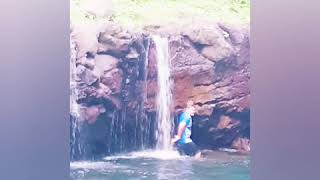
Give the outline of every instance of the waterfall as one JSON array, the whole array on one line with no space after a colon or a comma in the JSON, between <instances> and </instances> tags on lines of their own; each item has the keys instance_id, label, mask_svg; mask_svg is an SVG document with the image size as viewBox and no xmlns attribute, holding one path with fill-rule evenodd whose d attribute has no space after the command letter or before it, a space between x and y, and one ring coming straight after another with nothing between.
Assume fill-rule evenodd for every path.
<instances>
[{"instance_id":1,"label":"waterfall","mask_svg":"<svg viewBox=\"0 0 320 180\"><path fill-rule=\"evenodd\" d=\"M76 101L77 97L77 91L76 72L76 46L74 42L70 39L70 77L70 114L75 117L80 117L80 110L79 105Z\"/></svg>"},{"instance_id":2,"label":"waterfall","mask_svg":"<svg viewBox=\"0 0 320 180\"><path fill-rule=\"evenodd\" d=\"M169 56L169 43L167 38L163 38L158 36L153 36L154 41L156 50L157 68L157 77L158 91L156 103L157 114L156 117L157 122L156 133L156 148L159 150L170 150L171 133L173 128L173 119L171 115L171 109L172 97L170 81L170 68L171 64Z\"/></svg>"},{"instance_id":3,"label":"waterfall","mask_svg":"<svg viewBox=\"0 0 320 180\"><path fill-rule=\"evenodd\" d=\"M74 158L78 153L78 155L82 154L82 149L81 144L79 141L78 135L80 131L80 121L79 123L80 115L80 106L77 102L77 96L78 94L76 78L76 54L77 54L75 41L74 43L71 37L70 40L70 97L69 95L70 101L70 105L69 103L70 109L71 129L70 128L71 136L71 146L70 148L71 158Z\"/></svg>"},{"instance_id":4,"label":"waterfall","mask_svg":"<svg viewBox=\"0 0 320 180\"><path fill-rule=\"evenodd\" d=\"M150 136L150 120L148 120L148 119L145 108L145 104L147 101L147 94L148 74L149 54L150 42L150 38L147 38L145 42L146 42L144 46L145 46L144 52L143 63L143 93L142 100L140 106L140 116L139 114L140 121L136 121L139 123L140 135L140 140L141 148L144 149L151 143L148 140Z\"/></svg>"},{"instance_id":5,"label":"waterfall","mask_svg":"<svg viewBox=\"0 0 320 180\"><path fill-rule=\"evenodd\" d=\"M141 55L138 60L133 63L131 61L131 66L136 66L136 68L139 72L137 74L137 78L142 84L139 90L141 93L136 98L138 105L135 113L131 112L126 103L122 104L121 110L114 110L111 117L107 132L107 137L108 147L107 151L109 155L116 153L122 153L132 151L148 149L151 145L150 138L153 134L151 134L151 122L147 115L145 108L145 104L147 101L147 95L146 91L147 89L148 67L148 56L150 40L149 38L145 38L143 43L139 52ZM135 81L131 81L131 83L136 83Z\"/></svg>"}]
</instances>

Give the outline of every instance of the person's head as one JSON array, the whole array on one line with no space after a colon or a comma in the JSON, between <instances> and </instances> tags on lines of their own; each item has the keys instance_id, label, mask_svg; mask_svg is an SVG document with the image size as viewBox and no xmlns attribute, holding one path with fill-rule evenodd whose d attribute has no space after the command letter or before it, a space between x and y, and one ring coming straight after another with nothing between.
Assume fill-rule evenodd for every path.
<instances>
[{"instance_id":1,"label":"person's head","mask_svg":"<svg viewBox=\"0 0 320 180\"><path fill-rule=\"evenodd\" d=\"M192 116L194 116L195 112L194 102L191 100L189 100L186 105L186 107L185 111L191 115Z\"/></svg>"}]
</instances>

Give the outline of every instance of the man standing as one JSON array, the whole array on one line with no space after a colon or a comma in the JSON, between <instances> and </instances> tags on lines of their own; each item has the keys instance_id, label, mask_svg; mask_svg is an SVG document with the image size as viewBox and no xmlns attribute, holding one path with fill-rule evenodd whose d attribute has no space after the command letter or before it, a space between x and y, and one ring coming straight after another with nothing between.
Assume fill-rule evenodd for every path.
<instances>
[{"instance_id":1,"label":"man standing","mask_svg":"<svg viewBox=\"0 0 320 180\"><path fill-rule=\"evenodd\" d=\"M192 117L190 116L194 116L195 110L194 106L193 105L193 101L188 101L187 105L184 111L179 117L178 129L177 134L172 140L172 144L175 144L177 141L177 146L179 153L183 155L194 156L195 158L199 158L201 157L201 153L199 149L190 137L191 137Z\"/></svg>"}]
</instances>

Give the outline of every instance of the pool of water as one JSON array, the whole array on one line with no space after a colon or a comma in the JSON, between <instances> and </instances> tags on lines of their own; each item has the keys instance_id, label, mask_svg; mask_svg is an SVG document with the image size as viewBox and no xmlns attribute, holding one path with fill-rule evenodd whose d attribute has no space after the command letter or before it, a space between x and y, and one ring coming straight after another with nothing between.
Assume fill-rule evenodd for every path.
<instances>
[{"instance_id":1,"label":"pool of water","mask_svg":"<svg viewBox=\"0 0 320 180\"><path fill-rule=\"evenodd\" d=\"M250 160L248 156L233 155L225 152L211 151L205 152L204 156L205 157L199 160L189 157L179 156L177 152L173 151L143 151L141 152L135 152L127 154L107 157L97 161L85 161L71 162L70 167L70 175L71 179L88 180L119 180L126 179L130 180L147 179L167 179L172 180L176 179L187 180L191 179L208 180L250 180L250 172L249 170Z\"/></svg>"}]
</instances>

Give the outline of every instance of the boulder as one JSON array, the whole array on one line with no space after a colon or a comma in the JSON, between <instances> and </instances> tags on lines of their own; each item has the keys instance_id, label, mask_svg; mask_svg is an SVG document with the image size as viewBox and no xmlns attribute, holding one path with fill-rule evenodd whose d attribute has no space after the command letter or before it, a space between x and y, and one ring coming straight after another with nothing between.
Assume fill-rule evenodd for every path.
<instances>
[{"instance_id":1,"label":"boulder","mask_svg":"<svg viewBox=\"0 0 320 180\"><path fill-rule=\"evenodd\" d=\"M103 74L100 78L101 83L105 85L111 89L112 93L116 94L119 93L120 93L122 86L122 82L123 74L121 70L117 68L115 68Z\"/></svg>"},{"instance_id":2,"label":"boulder","mask_svg":"<svg viewBox=\"0 0 320 180\"><path fill-rule=\"evenodd\" d=\"M92 58L83 57L79 59L78 60L76 64L78 64L76 65L80 64L91 70L93 70L95 66L95 60Z\"/></svg>"},{"instance_id":3,"label":"boulder","mask_svg":"<svg viewBox=\"0 0 320 180\"><path fill-rule=\"evenodd\" d=\"M82 57L87 57L88 54L94 55L97 53L98 47L98 41L97 37L98 33L98 29L97 24L94 24L90 23L88 24L84 24L78 25L73 27L73 30L70 36L76 44L77 52L77 59L84 58Z\"/></svg>"},{"instance_id":4,"label":"boulder","mask_svg":"<svg viewBox=\"0 0 320 180\"><path fill-rule=\"evenodd\" d=\"M127 30L124 29L118 25L117 25L113 23L106 23L103 28L99 34L98 39L99 45L98 52L104 52L116 54L122 54L129 51L129 46L132 42L134 38L132 34Z\"/></svg>"},{"instance_id":5,"label":"boulder","mask_svg":"<svg viewBox=\"0 0 320 180\"><path fill-rule=\"evenodd\" d=\"M76 69L76 73L78 78L77 80L82 82L86 84L87 85L91 85L97 81L98 79L98 78L93 71L92 71L88 69L84 66L82 65L78 65Z\"/></svg>"},{"instance_id":6,"label":"boulder","mask_svg":"<svg viewBox=\"0 0 320 180\"><path fill-rule=\"evenodd\" d=\"M100 98L109 99L110 96L112 92L110 88L102 83L99 83L99 86L96 91L97 93L96 98Z\"/></svg>"},{"instance_id":7,"label":"boulder","mask_svg":"<svg viewBox=\"0 0 320 180\"><path fill-rule=\"evenodd\" d=\"M95 63L94 72L98 77L104 76L103 75L109 71L116 68L118 64L118 59L112 56L108 55L101 54L103 55L96 55L94 59Z\"/></svg>"},{"instance_id":8,"label":"boulder","mask_svg":"<svg viewBox=\"0 0 320 180\"><path fill-rule=\"evenodd\" d=\"M212 45L219 44L224 41L224 36L223 32L219 27L217 24L191 24L187 26L186 25L184 32L182 32L182 35L184 35L188 37L193 43L204 45Z\"/></svg>"},{"instance_id":9,"label":"boulder","mask_svg":"<svg viewBox=\"0 0 320 180\"><path fill-rule=\"evenodd\" d=\"M231 45L227 43L221 43L223 44L219 44L208 46L203 47L202 51L201 49L201 54L205 57L212 61L216 62L222 60L223 60L232 56L233 54L233 49Z\"/></svg>"}]
</instances>

